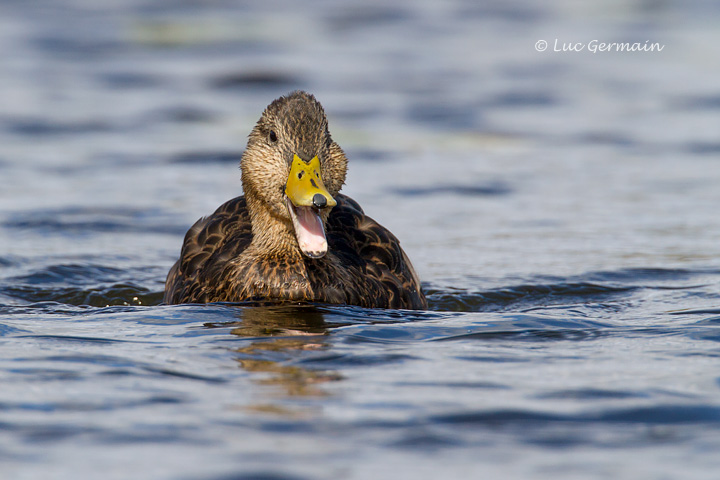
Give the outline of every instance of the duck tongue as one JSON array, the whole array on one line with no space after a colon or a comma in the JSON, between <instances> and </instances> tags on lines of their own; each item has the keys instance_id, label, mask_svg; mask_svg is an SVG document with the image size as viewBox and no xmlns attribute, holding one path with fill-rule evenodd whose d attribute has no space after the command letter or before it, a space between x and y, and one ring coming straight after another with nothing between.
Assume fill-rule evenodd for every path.
<instances>
[{"instance_id":1,"label":"duck tongue","mask_svg":"<svg viewBox=\"0 0 720 480\"><path fill-rule=\"evenodd\" d=\"M321 219L313 207L298 206L293 208L295 215L292 216L297 240L301 250L304 254L312 258L319 258L325 255L328 247L323 224Z\"/></svg>"}]
</instances>

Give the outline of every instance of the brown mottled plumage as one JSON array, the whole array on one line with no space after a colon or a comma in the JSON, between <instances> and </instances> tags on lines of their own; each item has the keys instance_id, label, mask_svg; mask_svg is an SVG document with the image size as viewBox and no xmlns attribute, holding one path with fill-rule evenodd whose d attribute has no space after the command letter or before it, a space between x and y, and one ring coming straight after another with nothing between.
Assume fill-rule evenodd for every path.
<instances>
[{"instance_id":1,"label":"brown mottled plumage","mask_svg":"<svg viewBox=\"0 0 720 480\"><path fill-rule=\"evenodd\" d=\"M412 265L393 234L366 215L356 201L338 192L346 179L347 160L343 151L330 137L326 117L322 107L313 96L304 92L293 92L269 105L252 131L241 164L244 195L226 202L210 216L199 220L186 234L179 259L168 274L164 299L165 303L189 303L257 301L262 302L311 302L356 305L365 307L418 309L427 308L427 303ZM320 185L337 202L336 206L308 207L323 221L328 249L317 256L302 249L286 192L294 154L308 164L311 158L318 157L321 170Z\"/></svg>"}]
</instances>

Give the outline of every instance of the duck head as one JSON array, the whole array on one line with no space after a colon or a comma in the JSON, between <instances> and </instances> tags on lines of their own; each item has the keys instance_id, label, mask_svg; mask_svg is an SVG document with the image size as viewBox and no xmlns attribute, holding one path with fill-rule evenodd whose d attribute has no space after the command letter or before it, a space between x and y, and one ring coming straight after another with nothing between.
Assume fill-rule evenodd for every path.
<instances>
[{"instance_id":1,"label":"duck head","mask_svg":"<svg viewBox=\"0 0 720 480\"><path fill-rule=\"evenodd\" d=\"M324 226L331 209L337 204L335 198L346 179L347 159L343 151L332 139L329 132L327 118L321 105L313 96L305 92L298 91L277 99L268 106L250 134L247 147L241 161L242 183L253 226L254 240L267 249L298 249L309 258L319 258L325 255L328 249Z\"/></svg>"}]
</instances>

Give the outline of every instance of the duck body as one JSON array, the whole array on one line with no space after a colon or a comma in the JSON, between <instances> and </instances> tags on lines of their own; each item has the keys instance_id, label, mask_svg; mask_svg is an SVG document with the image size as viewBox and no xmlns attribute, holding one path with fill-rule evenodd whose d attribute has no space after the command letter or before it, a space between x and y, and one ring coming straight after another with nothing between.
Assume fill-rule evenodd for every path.
<instances>
[{"instance_id":1,"label":"duck body","mask_svg":"<svg viewBox=\"0 0 720 480\"><path fill-rule=\"evenodd\" d=\"M245 199L242 195L227 202L209 217L200 220L187 232L183 245L180 258L172 268L167 279L164 303L258 302L301 302L355 305L370 308L424 309L427 305L418 278L405 253L392 233L366 215L355 201L345 195L337 195L338 206L334 207L326 225L328 252L323 258L313 259L300 255L264 255L249 248L252 242L252 232Z\"/></svg>"},{"instance_id":2,"label":"duck body","mask_svg":"<svg viewBox=\"0 0 720 480\"><path fill-rule=\"evenodd\" d=\"M427 305L418 277L408 257L393 234L364 213L359 204L339 191L345 179L347 160L342 150L330 137L324 112L313 96L303 92L295 92L270 104L252 132L241 165L244 194L223 204L211 216L200 219L186 234L179 259L171 269L166 280L164 302L170 304L224 302L319 303L353 305L371 308L424 309Z\"/></svg>"}]
</instances>

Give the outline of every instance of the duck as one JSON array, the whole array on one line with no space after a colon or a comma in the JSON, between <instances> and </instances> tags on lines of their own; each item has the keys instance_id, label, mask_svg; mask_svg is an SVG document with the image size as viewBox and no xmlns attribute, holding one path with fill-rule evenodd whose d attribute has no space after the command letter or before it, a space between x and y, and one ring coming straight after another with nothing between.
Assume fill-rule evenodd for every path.
<instances>
[{"instance_id":1,"label":"duck","mask_svg":"<svg viewBox=\"0 0 720 480\"><path fill-rule=\"evenodd\" d=\"M163 300L165 304L230 302L237 303L282 304L328 304L390 309L426 310L428 305L415 269L396 236L365 213L357 201L339 192L346 181L348 160L342 148L332 139L323 107L311 93L295 91L278 98L268 105L249 135L246 148L240 159L242 195L227 201L212 214L197 221L184 237L179 258L167 275Z\"/></svg>"}]
</instances>

